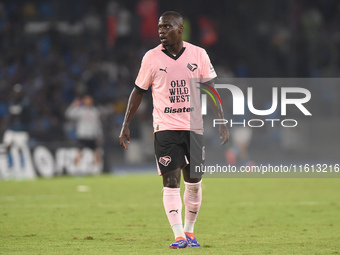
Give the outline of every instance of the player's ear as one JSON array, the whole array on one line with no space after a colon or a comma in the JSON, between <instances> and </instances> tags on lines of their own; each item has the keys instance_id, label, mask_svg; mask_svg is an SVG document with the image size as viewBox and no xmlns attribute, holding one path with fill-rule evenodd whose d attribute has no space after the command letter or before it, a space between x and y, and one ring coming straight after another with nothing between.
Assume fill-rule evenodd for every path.
<instances>
[{"instance_id":1,"label":"player's ear","mask_svg":"<svg viewBox=\"0 0 340 255\"><path fill-rule=\"evenodd\" d=\"M182 25L180 25L178 29L179 33L182 34L184 30L184 26Z\"/></svg>"}]
</instances>

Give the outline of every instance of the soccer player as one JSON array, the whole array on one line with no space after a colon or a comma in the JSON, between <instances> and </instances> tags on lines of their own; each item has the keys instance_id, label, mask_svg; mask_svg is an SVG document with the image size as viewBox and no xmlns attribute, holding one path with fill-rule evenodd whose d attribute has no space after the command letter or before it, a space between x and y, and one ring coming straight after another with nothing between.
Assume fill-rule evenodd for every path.
<instances>
[{"instance_id":1,"label":"soccer player","mask_svg":"<svg viewBox=\"0 0 340 255\"><path fill-rule=\"evenodd\" d=\"M122 146L128 150L125 138L129 144L130 132L128 126L142 99L144 94L151 85L152 89L153 103L154 108L153 112L154 144L158 170L163 179L163 200L164 208L175 237L175 241L169 248L200 247L194 235L194 225L201 205L202 195L201 185L202 175L194 176L190 174L190 165L204 165L203 124L200 105L200 90L195 87L190 88L190 82L193 77L213 86L213 81L217 76L205 50L182 40L183 26L183 18L178 12L169 11L162 14L159 20L158 29L161 44L150 50L144 55L138 75L136 79L135 86L130 95L126 112L119 139ZM184 229L182 223L182 202L180 194L180 183L181 173L183 173L185 188L184 194L185 216ZM219 131L222 145L229 140L229 132L226 125L220 125ZM212 104L214 112L220 120L224 118L221 106ZM198 157L193 151L200 152Z\"/></svg>"}]
</instances>

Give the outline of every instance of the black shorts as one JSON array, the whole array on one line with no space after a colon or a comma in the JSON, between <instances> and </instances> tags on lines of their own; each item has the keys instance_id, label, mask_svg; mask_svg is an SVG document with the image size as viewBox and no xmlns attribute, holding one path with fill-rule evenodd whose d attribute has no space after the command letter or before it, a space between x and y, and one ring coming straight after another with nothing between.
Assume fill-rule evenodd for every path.
<instances>
[{"instance_id":1,"label":"black shorts","mask_svg":"<svg viewBox=\"0 0 340 255\"><path fill-rule=\"evenodd\" d=\"M203 166L204 162L205 153L205 149L203 135L199 135L193 132L189 131L159 131L154 134L154 145L156 158L158 169L160 174L164 174L168 172L187 165L185 168L186 171L190 171L192 173L196 166ZM201 172L199 175L194 177L201 177Z\"/></svg>"},{"instance_id":2,"label":"black shorts","mask_svg":"<svg viewBox=\"0 0 340 255\"><path fill-rule=\"evenodd\" d=\"M98 145L97 147L97 141L94 139L78 139L78 145L80 149L88 148L93 150L97 149Z\"/></svg>"}]
</instances>

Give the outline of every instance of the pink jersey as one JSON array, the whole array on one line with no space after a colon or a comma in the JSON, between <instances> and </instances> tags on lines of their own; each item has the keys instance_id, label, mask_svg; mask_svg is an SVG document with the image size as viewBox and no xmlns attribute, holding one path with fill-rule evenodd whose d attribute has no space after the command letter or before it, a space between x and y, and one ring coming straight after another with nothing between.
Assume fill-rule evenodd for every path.
<instances>
[{"instance_id":1,"label":"pink jersey","mask_svg":"<svg viewBox=\"0 0 340 255\"><path fill-rule=\"evenodd\" d=\"M152 85L153 107L153 122L154 132L166 130L189 130L201 134L203 133L203 122L201 113L200 96L199 84L190 84L192 78L196 78L196 81L207 81L216 77L215 71L205 50L186 42L183 42L183 49L175 56L170 55L161 44L153 49L149 50L144 56L142 62L140 70L135 82L138 87L146 91Z\"/></svg>"}]
</instances>

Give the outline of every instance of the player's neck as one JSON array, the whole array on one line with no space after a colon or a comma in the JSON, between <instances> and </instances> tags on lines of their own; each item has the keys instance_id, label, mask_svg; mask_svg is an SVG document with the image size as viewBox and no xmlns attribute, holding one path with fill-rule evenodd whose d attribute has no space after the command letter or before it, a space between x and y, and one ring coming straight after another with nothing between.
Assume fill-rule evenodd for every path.
<instances>
[{"instance_id":1,"label":"player's neck","mask_svg":"<svg viewBox=\"0 0 340 255\"><path fill-rule=\"evenodd\" d=\"M175 56L182 50L183 46L183 41L180 41L179 43L167 46L165 48L169 53Z\"/></svg>"}]
</instances>

